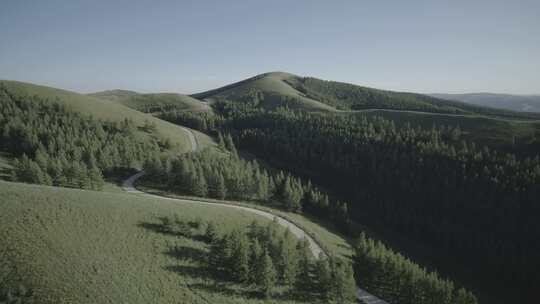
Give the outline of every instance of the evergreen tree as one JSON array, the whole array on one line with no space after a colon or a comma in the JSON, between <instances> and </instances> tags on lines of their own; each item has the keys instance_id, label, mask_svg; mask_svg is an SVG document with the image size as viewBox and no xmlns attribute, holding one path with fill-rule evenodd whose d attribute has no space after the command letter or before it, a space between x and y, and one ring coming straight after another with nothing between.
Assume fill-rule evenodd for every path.
<instances>
[{"instance_id":1,"label":"evergreen tree","mask_svg":"<svg viewBox=\"0 0 540 304\"><path fill-rule=\"evenodd\" d=\"M295 287L296 285L297 290L306 290L307 287L311 286L312 281L311 274L311 268L312 264L311 259L311 253L308 240L305 236L301 241L297 243L296 250L297 248L298 262L298 269Z\"/></svg>"},{"instance_id":2,"label":"evergreen tree","mask_svg":"<svg viewBox=\"0 0 540 304\"><path fill-rule=\"evenodd\" d=\"M224 151L228 148L227 147L225 143L224 139L221 132L219 132L218 135L218 148L222 150L223 151Z\"/></svg>"},{"instance_id":3,"label":"evergreen tree","mask_svg":"<svg viewBox=\"0 0 540 304\"><path fill-rule=\"evenodd\" d=\"M261 262L263 251L263 249L260 244L258 240L255 238L254 240L253 238L250 246L249 259L249 282L255 284L256 284L257 280L257 275L263 270L261 266Z\"/></svg>"},{"instance_id":4,"label":"evergreen tree","mask_svg":"<svg viewBox=\"0 0 540 304\"><path fill-rule=\"evenodd\" d=\"M91 185L91 189L98 190L102 190L104 183L105 183L101 172L95 165L90 168L89 173L89 177Z\"/></svg>"},{"instance_id":5,"label":"evergreen tree","mask_svg":"<svg viewBox=\"0 0 540 304\"><path fill-rule=\"evenodd\" d=\"M315 272L317 280L318 280L317 289L320 293L321 297L324 299L328 299L331 295L331 287L333 283L332 280L328 258L321 252L317 261L315 265Z\"/></svg>"},{"instance_id":6,"label":"evergreen tree","mask_svg":"<svg viewBox=\"0 0 540 304\"><path fill-rule=\"evenodd\" d=\"M276 274L272 260L267 250L263 250L263 254L261 255L260 264L260 270L257 275L256 283L262 293L266 298L270 298L275 285L277 280L277 274Z\"/></svg>"},{"instance_id":7,"label":"evergreen tree","mask_svg":"<svg viewBox=\"0 0 540 304\"><path fill-rule=\"evenodd\" d=\"M295 281L298 268L298 258L296 248L296 241L292 237L288 228L287 228L279 243L279 255L277 256L277 260L275 264L278 270L280 280L283 284L288 286L292 285Z\"/></svg>"},{"instance_id":8,"label":"evergreen tree","mask_svg":"<svg viewBox=\"0 0 540 304\"><path fill-rule=\"evenodd\" d=\"M216 185L214 197L221 200L225 199L227 192L226 186L224 178L222 174L218 174L216 182Z\"/></svg>"},{"instance_id":9,"label":"evergreen tree","mask_svg":"<svg viewBox=\"0 0 540 304\"><path fill-rule=\"evenodd\" d=\"M233 157L237 157L237 151L233 140L231 135L229 134L228 133L225 137L225 145L226 149L230 151L230 152Z\"/></svg>"},{"instance_id":10,"label":"evergreen tree","mask_svg":"<svg viewBox=\"0 0 540 304\"><path fill-rule=\"evenodd\" d=\"M232 240L232 250L230 260L231 264L231 268L232 274L235 279L240 282L247 282L249 279L249 244L247 239L244 233L243 233L238 230L234 230L231 236Z\"/></svg>"},{"instance_id":11,"label":"evergreen tree","mask_svg":"<svg viewBox=\"0 0 540 304\"><path fill-rule=\"evenodd\" d=\"M191 192L196 196L205 197L208 193L208 189L205 177L202 171L203 170L199 168L199 170L196 170L195 174L196 174L193 178L192 190Z\"/></svg>"},{"instance_id":12,"label":"evergreen tree","mask_svg":"<svg viewBox=\"0 0 540 304\"><path fill-rule=\"evenodd\" d=\"M206 242L212 244L217 238L217 231L216 226L214 222L209 222L207 225L205 235L204 237Z\"/></svg>"}]
</instances>

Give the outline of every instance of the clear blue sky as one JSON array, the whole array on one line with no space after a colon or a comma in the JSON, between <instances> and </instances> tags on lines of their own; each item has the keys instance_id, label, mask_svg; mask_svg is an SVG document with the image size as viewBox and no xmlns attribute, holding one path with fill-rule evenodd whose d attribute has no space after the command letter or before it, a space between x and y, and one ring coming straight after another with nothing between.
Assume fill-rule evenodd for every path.
<instances>
[{"instance_id":1,"label":"clear blue sky","mask_svg":"<svg viewBox=\"0 0 540 304\"><path fill-rule=\"evenodd\" d=\"M455 93L484 91L529 94L540 94L540 0L400 1L298 1L221 0L217 1L96 1L60 0L32 1L3 1L0 5L0 79L11 79L43 84L83 92L117 88L143 91L168 91L190 93L211 88L265 72L277 70L387 89L423 92L446 92Z\"/></svg>"}]
</instances>

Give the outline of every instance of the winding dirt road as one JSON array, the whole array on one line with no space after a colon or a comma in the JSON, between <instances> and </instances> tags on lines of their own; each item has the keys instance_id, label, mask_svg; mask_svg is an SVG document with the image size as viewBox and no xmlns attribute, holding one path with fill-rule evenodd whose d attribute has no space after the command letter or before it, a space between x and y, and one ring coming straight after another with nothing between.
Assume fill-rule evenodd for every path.
<instances>
[{"instance_id":1,"label":"winding dirt road","mask_svg":"<svg viewBox=\"0 0 540 304\"><path fill-rule=\"evenodd\" d=\"M310 250L315 258L319 257L321 253L324 257L326 254L313 238L308 235L305 231L293 223L281 217L268 212L257 209L236 205L224 203L213 203L194 200L179 199L156 195L144 192L136 189L135 184L136 180L143 176L144 172L142 171L131 176L123 182L122 188L126 192L164 200L175 201L184 204L199 204L231 208L248 212L258 215L271 220L277 219L278 224L288 228L293 235L300 239L305 238L309 241ZM357 298L362 302L366 304L388 304L388 303L370 294L366 291L358 287L357 288ZM197 151L199 147L194 134L192 130L182 127L187 133L191 143L192 151Z\"/></svg>"},{"instance_id":2,"label":"winding dirt road","mask_svg":"<svg viewBox=\"0 0 540 304\"><path fill-rule=\"evenodd\" d=\"M142 171L133 175L124 181L123 186L123 190L129 193L131 193L159 199L174 201L184 204L198 204L216 206L237 209L255 214L271 220L276 219L280 225L289 228L290 232L298 238L300 239L305 238L309 241L311 251L314 257L318 258L322 252L325 257L326 254L313 238L312 238L302 229L293 223L281 217L268 212L257 209L236 205L224 203L213 203L193 200L179 199L156 195L137 190L134 185L137 179L143 176L144 172ZM367 304L388 304L388 303L370 294L366 291L358 287L357 292L357 298Z\"/></svg>"}]
</instances>

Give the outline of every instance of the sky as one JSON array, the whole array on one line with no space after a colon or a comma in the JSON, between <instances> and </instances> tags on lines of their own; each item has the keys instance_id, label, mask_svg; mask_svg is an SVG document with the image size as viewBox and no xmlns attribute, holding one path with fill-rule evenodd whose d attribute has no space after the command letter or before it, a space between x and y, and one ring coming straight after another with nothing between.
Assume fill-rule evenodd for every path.
<instances>
[{"instance_id":1,"label":"sky","mask_svg":"<svg viewBox=\"0 0 540 304\"><path fill-rule=\"evenodd\" d=\"M385 0L287 1L232 0L206 1L156 1L80 0L10 1L0 2L0 78L42 84L86 93L109 89L126 89L144 92L165 92L193 93L213 88L269 71L280 71L384 89L429 93L492 92L518 94L540 94L540 0L519 0L389 1Z\"/></svg>"}]
</instances>

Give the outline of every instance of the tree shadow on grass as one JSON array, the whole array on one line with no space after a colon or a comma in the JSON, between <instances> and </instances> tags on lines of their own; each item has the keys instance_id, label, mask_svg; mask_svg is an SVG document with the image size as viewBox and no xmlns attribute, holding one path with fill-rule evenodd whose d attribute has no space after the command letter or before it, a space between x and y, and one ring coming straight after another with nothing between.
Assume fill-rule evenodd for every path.
<instances>
[{"instance_id":1,"label":"tree shadow on grass","mask_svg":"<svg viewBox=\"0 0 540 304\"><path fill-rule=\"evenodd\" d=\"M188 262L193 265L184 265L181 263L164 266L163 269L185 277L189 277L198 281L197 283L189 284L189 288L199 289L211 293L229 296L234 296L252 299L263 299L262 294L251 286L247 286L233 282L224 274L208 268L206 264L208 253L207 249L181 245L176 245L169 248L162 253L181 262ZM188 232L190 233L176 231L167 219L162 217L155 222L139 222L138 226L149 231L174 237L184 237L189 239L206 243L204 236L198 233ZM278 290L271 298L281 300L294 300L308 303L310 299L313 299L312 293L299 293L293 290ZM198 229L193 222L186 222L193 229Z\"/></svg>"},{"instance_id":2,"label":"tree shadow on grass","mask_svg":"<svg viewBox=\"0 0 540 304\"><path fill-rule=\"evenodd\" d=\"M188 246L174 246L165 251L164 254L177 259L184 260L188 260L199 263L204 264L207 258L208 254L205 250Z\"/></svg>"},{"instance_id":3,"label":"tree shadow on grass","mask_svg":"<svg viewBox=\"0 0 540 304\"><path fill-rule=\"evenodd\" d=\"M178 223L172 222L169 218L165 217L158 217L156 222L142 222L138 223L138 226L147 230L154 231L152 232L178 237L184 237L195 241L202 242L207 242L204 236L200 234L193 231L199 229L198 225L192 221L187 222L180 228Z\"/></svg>"}]
</instances>

